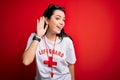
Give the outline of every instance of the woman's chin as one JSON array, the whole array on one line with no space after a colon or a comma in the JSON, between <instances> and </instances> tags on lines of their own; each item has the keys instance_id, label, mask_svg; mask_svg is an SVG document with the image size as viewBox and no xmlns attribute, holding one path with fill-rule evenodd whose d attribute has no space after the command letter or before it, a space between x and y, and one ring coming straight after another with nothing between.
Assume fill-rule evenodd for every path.
<instances>
[{"instance_id":1,"label":"woman's chin","mask_svg":"<svg viewBox=\"0 0 120 80\"><path fill-rule=\"evenodd\" d=\"M58 34L59 34L62 32L60 31L55 32Z\"/></svg>"}]
</instances>

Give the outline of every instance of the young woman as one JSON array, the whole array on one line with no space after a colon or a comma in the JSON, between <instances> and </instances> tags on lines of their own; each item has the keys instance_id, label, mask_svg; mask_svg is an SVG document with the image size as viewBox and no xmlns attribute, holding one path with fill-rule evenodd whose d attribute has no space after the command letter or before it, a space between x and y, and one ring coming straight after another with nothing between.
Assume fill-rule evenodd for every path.
<instances>
[{"instance_id":1,"label":"young woman","mask_svg":"<svg viewBox=\"0 0 120 80\"><path fill-rule=\"evenodd\" d=\"M76 61L75 53L73 43L70 37L64 32L63 28L65 24L65 12L64 8L61 7L56 5L50 4L43 14L43 16L38 19L37 20L37 28L36 32L31 34L28 40L27 46L23 54L23 63L26 65L28 65L32 63L34 59L35 58L36 58L37 70L37 71L36 75L35 80L74 80L74 65Z\"/></svg>"}]
</instances>

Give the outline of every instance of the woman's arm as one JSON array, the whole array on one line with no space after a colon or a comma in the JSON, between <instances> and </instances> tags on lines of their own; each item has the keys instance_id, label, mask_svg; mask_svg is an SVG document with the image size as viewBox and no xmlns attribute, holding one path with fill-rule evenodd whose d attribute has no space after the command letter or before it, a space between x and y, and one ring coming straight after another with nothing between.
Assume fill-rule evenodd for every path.
<instances>
[{"instance_id":1,"label":"woman's arm","mask_svg":"<svg viewBox=\"0 0 120 80\"><path fill-rule=\"evenodd\" d=\"M68 65L71 75L71 80L75 80L74 73L74 64L69 64L69 67Z\"/></svg>"},{"instance_id":2,"label":"woman's arm","mask_svg":"<svg viewBox=\"0 0 120 80\"><path fill-rule=\"evenodd\" d=\"M23 58L22 56L23 60L23 64L25 65L28 65L33 62L35 55L36 50L39 42L35 40L33 40L29 48L23 53Z\"/></svg>"},{"instance_id":3,"label":"woman's arm","mask_svg":"<svg viewBox=\"0 0 120 80\"><path fill-rule=\"evenodd\" d=\"M39 43L39 41L33 40L31 44L27 50L25 50L25 52L23 54L23 64L28 65L33 62L35 55L37 47ZM37 33L36 36L40 38L44 35L48 27L48 25L46 25L45 29L44 26L45 18L44 17L40 17L40 20L37 19L37 31L36 29Z\"/></svg>"}]
</instances>

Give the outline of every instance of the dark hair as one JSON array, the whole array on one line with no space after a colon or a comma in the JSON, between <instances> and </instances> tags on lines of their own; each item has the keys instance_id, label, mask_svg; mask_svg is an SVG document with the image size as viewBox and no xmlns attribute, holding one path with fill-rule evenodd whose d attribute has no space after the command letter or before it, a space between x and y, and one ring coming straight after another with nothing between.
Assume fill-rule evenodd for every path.
<instances>
[{"instance_id":1,"label":"dark hair","mask_svg":"<svg viewBox=\"0 0 120 80\"><path fill-rule=\"evenodd\" d=\"M43 16L48 18L49 20L53 14L55 10L60 10L64 12L65 14L65 9L64 8L57 5L51 4L50 4L43 14ZM64 29L62 29L60 34L57 34L57 36L61 37L62 40L63 38L64 37L70 37L71 38L69 35L64 32ZM46 25L46 24L45 23L45 25Z\"/></svg>"}]
</instances>

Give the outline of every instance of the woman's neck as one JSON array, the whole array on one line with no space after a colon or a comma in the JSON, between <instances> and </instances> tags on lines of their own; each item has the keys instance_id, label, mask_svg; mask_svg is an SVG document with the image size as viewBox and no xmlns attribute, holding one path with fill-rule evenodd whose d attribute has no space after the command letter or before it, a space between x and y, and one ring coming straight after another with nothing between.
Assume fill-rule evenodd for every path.
<instances>
[{"instance_id":1,"label":"woman's neck","mask_svg":"<svg viewBox=\"0 0 120 80\"><path fill-rule=\"evenodd\" d=\"M47 33L46 36L49 40L54 41L55 41L55 37L57 40L57 36L58 35L54 34Z\"/></svg>"}]
</instances>

